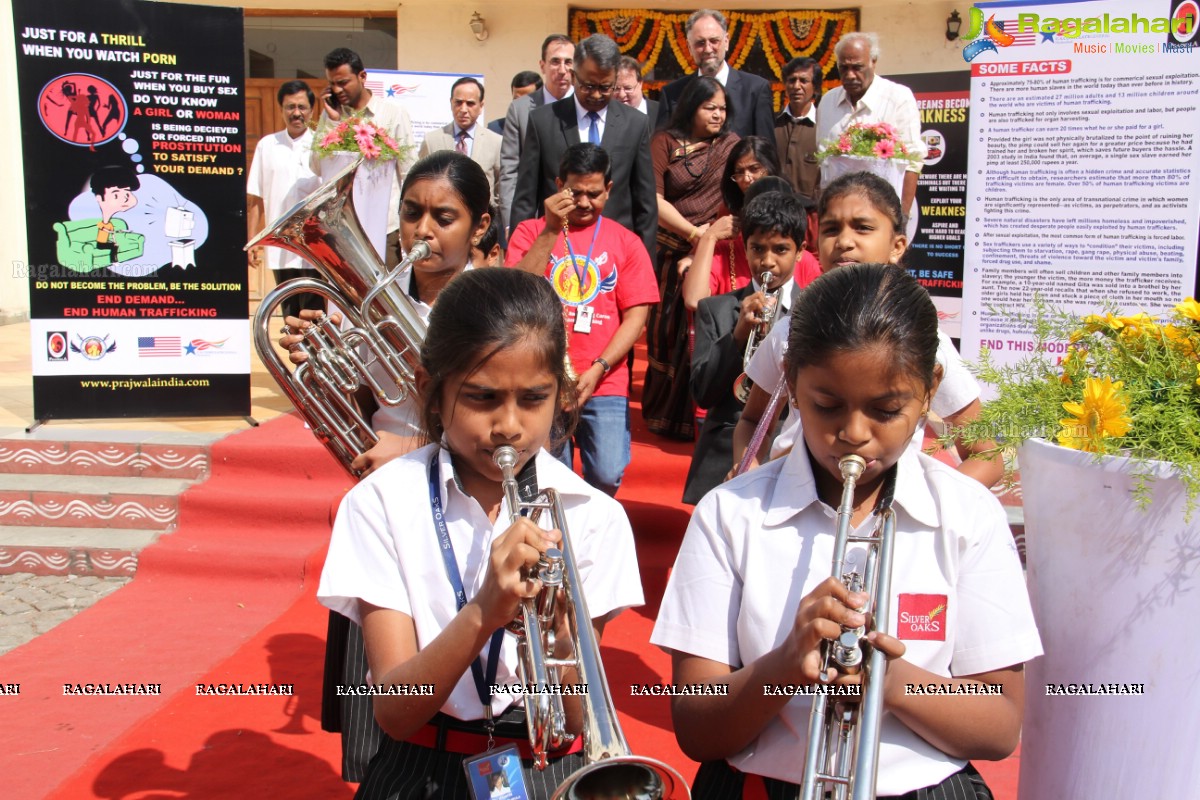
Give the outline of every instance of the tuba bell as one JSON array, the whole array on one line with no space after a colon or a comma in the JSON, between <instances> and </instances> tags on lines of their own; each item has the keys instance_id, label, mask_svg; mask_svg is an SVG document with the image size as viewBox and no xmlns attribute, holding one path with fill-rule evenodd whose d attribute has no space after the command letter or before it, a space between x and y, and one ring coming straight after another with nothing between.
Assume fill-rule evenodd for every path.
<instances>
[{"instance_id":1,"label":"tuba bell","mask_svg":"<svg viewBox=\"0 0 1200 800\"><path fill-rule=\"evenodd\" d=\"M838 462L844 483L838 514L831 575L843 582L851 591L868 593L868 602L859 612L869 615L867 627L844 629L838 639L823 643L822 681L830 668L844 674L863 673L860 698L850 698L848 703L821 693L813 697L808 734L808 741L800 800L816 800L829 797L835 800L875 800L880 730L882 722L884 681L887 664L885 653L865 643L870 630L886 631L890 610L892 558L895 536L895 514L892 505L896 476L895 466L887 473L875 514L878 519L874 532L860 536L854 534L851 525L857 481L865 468L865 461L858 455L846 455ZM847 546L853 542L869 545L863 573L843 571Z\"/></svg>"},{"instance_id":2,"label":"tuba bell","mask_svg":"<svg viewBox=\"0 0 1200 800\"><path fill-rule=\"evenodd\" d=\"M391 271L386 269L355 215L352 202L354 177L364 159L360 158L291 209L245 246L246 251L260 245L276 246L296 254L313 264L326 280L299 278L280 284L262 300L254 321L254 341L260 359L318 438L350 474L357 475L350 462L379 441L368 420L363 418L352 396L361 384L369 388L380 406L396 406L415 392L415 376L426 326L405 293L396 286L396 280L431 253L427 243L417 242L404 260ZM285 299L302 293L319 295L342 310L346 325L340 329L326 316L301 332L285 328L285 333L303 333L304 339L298 346L309 358L293 370L277 353L270 330L270 318ZM371 371L374 365L382 375L380 379Z\"/></svg>"},{"instance_id":3,"label":"tuba bell","mask_svg":"<svg viewBox=\"0 0 1200 800\"><path fill-rule=\"evenodd\" d=\"M539 687L537 694L525 693L526 719L536 768L544 769L549 752L570 743L574 738L566 729L566 718L561 694L543 691L547 685L560 684L564 671L573 667L588 692L580 696L583 706L584 767L571 774L554 792L552 800L688 800L691 792L680 774L664 762L631 754L613 704L577 568L564 513L558 494L552 489L544 489L532 502L521 501L514 472L518 457L512 446L497 447L493 459L503 474L504 495L513 521L525 513L534 522L542 512L549 511L553 527L562 533L561 549L550 548L531 572L543 582L539 596L523 600L517 620L508 628L518 635L519 671L522 682ZM549 657L553 650L555 616L559 590L565 591L566 615L575 654L570 660Z\"/></svg>"}]
</instances>

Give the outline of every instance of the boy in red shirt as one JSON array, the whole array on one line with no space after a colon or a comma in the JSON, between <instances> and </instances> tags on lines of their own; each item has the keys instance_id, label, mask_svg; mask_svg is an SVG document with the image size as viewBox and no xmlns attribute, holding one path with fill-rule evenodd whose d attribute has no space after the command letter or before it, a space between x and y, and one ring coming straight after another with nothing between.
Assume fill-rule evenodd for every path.
<instances>
[{"instance_id":1,"label":"boy in red shirt","mask_svg":"<svg viewBox=\"0 0 1200 800\"><path fill-rule=\"evenodd\" d=\"M505 264L548 278L563 304L571 360L578 378L577 390L580 419L572 442L579 447L585 481L614 496L630 458L630 433L628 407L630 372L627 356L645 326L650 306L660 300L650 258L640 237L613 220L600 217L612 186L609 157L601 147L587 143L570 146L563 157L556 183L559 191L545 201L545 218L522 221L510 235ZM559 458L571 465L572 441L568 442Z\"/></svg>"}]
</instances>

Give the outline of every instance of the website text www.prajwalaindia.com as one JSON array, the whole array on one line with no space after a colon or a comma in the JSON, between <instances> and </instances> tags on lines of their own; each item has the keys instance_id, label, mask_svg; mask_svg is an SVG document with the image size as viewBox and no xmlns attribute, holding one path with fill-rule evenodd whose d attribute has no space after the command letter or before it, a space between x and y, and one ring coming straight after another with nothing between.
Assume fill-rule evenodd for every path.
<instances>
[{"instance_id":1,"label":"website text www.prajwalaindia.com","mask_svg":"<svg viewBox=\"0 0 1200 800\"><path fill-rule=\"evenodd\" d=\"M124 379L114 380L92 379L79 381L82 389L110 389L114 391L121 389L130 390L152 388L204 388L210 386L210 381L206 379L183 379L171 377L171 378Z\"/></svg>"}]
</instances>

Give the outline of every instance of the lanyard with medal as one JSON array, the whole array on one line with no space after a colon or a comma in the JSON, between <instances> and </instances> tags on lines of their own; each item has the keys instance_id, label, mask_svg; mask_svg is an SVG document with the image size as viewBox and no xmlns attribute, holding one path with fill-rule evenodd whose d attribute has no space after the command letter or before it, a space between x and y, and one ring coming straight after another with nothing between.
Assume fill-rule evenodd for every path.
<instances>
[{"instance_id":1,"label":"lanyard with medal","mask_svg":"<svg viewBox=\"0 0 1200 800\"><path fill-rule=\"evenodd\" d=\"M577 279L579 296L582 299L589 266L592 262L592 256L601 226L603 218L598 216L585 261L581 270L569 238L569 225L565 218L563 226L563 238L570 263ZM590 304L577 306L573 331L586 334L590 334L594 312L593 308Z\"/></svg>"},{"instance_id":2,"label":"lanyard with medal","mask_svg":"<svg viewBox=\"0 0 1200 800\"><path fill-rule=\"evenodd\" d=\"M487 733L487 752L463 761L472 795L477 798L501 797L522 800L527 797L521 765L519 750L513 745L496 749L494 739L494 725L490 689L496 679L505 628L500 628L491 635L485 672L481 653L471 664L472 677L485 712L485 726ZM438 484L439 450L435 450L429 466L428 481L432 516L447 577L455 594L457 610L461 611L467 602L464 586L446 524Z\"/></svg>"}]
</instances>

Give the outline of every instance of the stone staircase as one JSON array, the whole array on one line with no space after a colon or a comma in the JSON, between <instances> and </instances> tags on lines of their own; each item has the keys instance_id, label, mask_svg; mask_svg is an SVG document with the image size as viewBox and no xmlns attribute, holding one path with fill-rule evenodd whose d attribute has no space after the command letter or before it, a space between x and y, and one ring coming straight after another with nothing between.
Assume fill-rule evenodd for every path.
<instances>
[{"instance_id":1,"label":"stone staircase","mask_svg":"<svg viewBox=\"0 0 1200 800\"><path fill-rule=\"evenodd\" d=\"M123 431L67 431L50 429L0 436L0 574L75 575L131 577L137 569L138 553L162 534L169 533L177 526L180 495L191 485L208 478L211 463L210 448L217 435Z\"/></svg>"}]
</instances>

